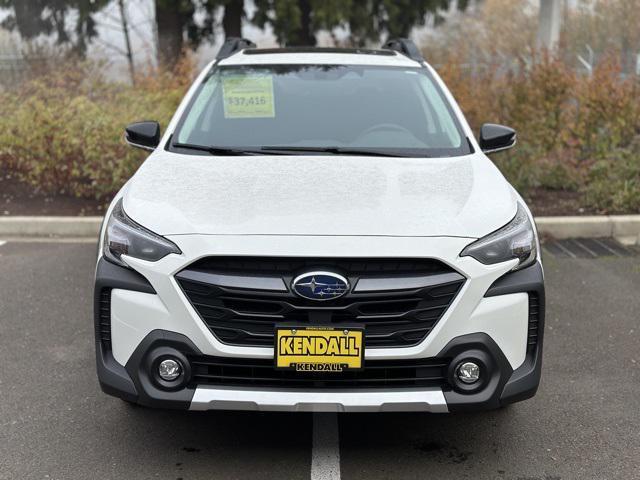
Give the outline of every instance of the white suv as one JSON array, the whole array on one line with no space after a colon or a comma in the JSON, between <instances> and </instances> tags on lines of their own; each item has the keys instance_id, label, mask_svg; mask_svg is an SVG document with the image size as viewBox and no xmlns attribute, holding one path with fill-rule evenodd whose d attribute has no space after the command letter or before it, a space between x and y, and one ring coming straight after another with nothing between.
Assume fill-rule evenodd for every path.
<instances>
[{"instance_id":1,"label":"white suv","mask_svg":"<svg viewBox=\"0 0 640 480\"><path fill-rule=\"evenodd\" d=\"M540 379L545 290L537 236L529 209L485 154L514 146L515 131L498 125L484 125L477 142L452 95L412 42L402 39L388 42L382 50L305 48L259 49L244 39L230 39L196 80L161 138L157 122L139 122L126 128L127 142L153 152L111 203L102 229L95 281L95 315L98 376L104 392L146 406L192 409L240 409L305 411L419 411L442 412L493 408L534 396Z\"/></svg>"}]
</instances>

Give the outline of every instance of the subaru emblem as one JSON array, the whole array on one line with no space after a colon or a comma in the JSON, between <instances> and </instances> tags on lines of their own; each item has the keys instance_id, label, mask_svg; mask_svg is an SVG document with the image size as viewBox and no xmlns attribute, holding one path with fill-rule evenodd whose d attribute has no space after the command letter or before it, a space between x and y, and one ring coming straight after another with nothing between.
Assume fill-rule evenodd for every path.
<instances>
[{"instance_id":1,"label":"subaru emblem","mask_svg":"<svg viewBox=\"0 0 640 480\"><path fill-rule=\"evenodd\" d=\"M349 281L344 277L335 273L320 271L316 271L303 274L295 278L292 283L292 288L295 293L304 298L321 301L335 299L340 297L347 293L349 289Z\"/></svg>"}]
</instances>

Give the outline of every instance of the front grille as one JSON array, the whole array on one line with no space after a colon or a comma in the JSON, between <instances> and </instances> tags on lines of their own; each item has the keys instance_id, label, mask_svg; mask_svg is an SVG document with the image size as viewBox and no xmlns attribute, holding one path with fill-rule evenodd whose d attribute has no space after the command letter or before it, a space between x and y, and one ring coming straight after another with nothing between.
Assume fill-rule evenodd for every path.
<instances>
[{"instance_id":1,"label":"front grille","mask_svg":"<svg viewBox=\"0 0 640 480\"><path fill-rule=\"evenodd\" d=\"M533 292L529 292L529 305L527 349L527 353L533 353L538 343L540 305L538 293Z\"/></svg>"},{"instance_id":2,"label":"front grille","mask_svg":"<svg viewBox=\"0 0 640 480\"><path fill-rule=\"evenodd\" d=\"M220 273L249 274L288 274L305 270L315 269L319 267L332 268L340 273L345 272L351 275L368 275L390 273L395 275L406 274L430 274L445 273L453 271L450 267L441 262L431 259L375 258L310 258L288 257L221 257L206 257L190 265L187 269L193 269Z\"/></svg>"},{"instance_id":3,"label":"front grille","mask_svg":"<svg viewBox=\"0 0 640 480\"><path fill-rule=\"evenodd\" d=\"M425 338L445 312L464 283L464 277L439 261L428 259L353 259L263 258L213 257L198 261L176 275L176 279L193 306L214 335L221 341L231 345L254 346L273 346L274 325L281 323L296 323L302 325L344 325L356 323L365 325L366 347L390 347L415 345ZM293 278L299 274L314 270L327 270L345 276L353 287L346 296L324 302L304 299L293 293L289 287ZM358 282L364 281L385 287L381 289L369 288L359 291Z\"/></svg>"},{"instance_id":4,"label":"front grille","mask_svg":"<svg viewBox=\"0 0 640 480\"><path fill-rule=\"evenodd\" d=\"M395 387L446 387L448 360L435 358L414 360L404 360L366 361L362 370L337 373L307 372L297 372L293 370L275 370L273 360L193 356L189 358L192 369L191 386L202 385L295 388L373 388L390 386Z\"/></svg>"},{"instance_id":5,"label":"front grille","mask_svg":"<svg viewBox=\"0 0 640 480\"><path fill-rule=\"evenodd\" d=\"M106 350L111 350L111 344L111 289L105 288L100 291L99 310L99 337Z\"/></svg>"}]
</instances>

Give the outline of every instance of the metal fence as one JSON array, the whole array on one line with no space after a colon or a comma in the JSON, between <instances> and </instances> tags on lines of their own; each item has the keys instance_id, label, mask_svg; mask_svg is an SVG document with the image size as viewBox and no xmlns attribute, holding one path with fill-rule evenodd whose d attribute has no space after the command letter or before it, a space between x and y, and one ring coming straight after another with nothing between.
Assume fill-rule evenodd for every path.
<instances>
[{"instance_id":1,"label":"metal fence","mask_svg":"<svg viewBox=\"0 0 640 480\"><path fill-rule=\"evenodd\" d=\"M0 55L0 88L10 88L20 84L20 83L27 75L30 68L28 63L21 55Z\"/></svg>"},{"instance_id":2,"label":"metal fence","mask_svg":"<svg viewBox=\"0 0 640 480\"><path fill-rule=\"evenodd\" d=\"M30 76L40 71L50 61L46 57L32 55L25 57L19 54L0 54L0 89L7 90L18 86Z\"/></svg>"}]
</instances>

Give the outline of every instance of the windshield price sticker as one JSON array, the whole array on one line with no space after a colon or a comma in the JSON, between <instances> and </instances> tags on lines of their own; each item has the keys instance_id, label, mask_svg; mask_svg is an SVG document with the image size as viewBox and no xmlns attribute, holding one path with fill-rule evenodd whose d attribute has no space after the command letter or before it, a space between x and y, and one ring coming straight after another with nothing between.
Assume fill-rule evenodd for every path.
<instances>
[{"instance_id":1,"label":"windshield price sticker","mask_svg":"<svg viewBox=\"0 0 640 480\"><path fill-rule=\"evenodd\" d=\"M224 114L225 118L275 118L273 86L273 77L264 75L262 76L231 76L223 79Z\"/></svg>"}]
</instances>

